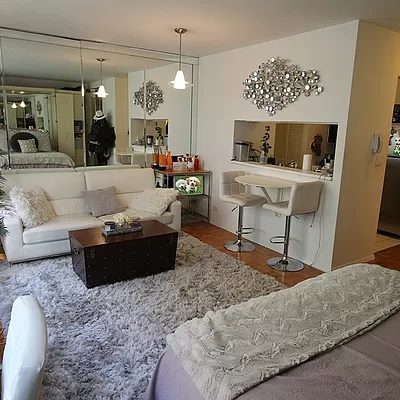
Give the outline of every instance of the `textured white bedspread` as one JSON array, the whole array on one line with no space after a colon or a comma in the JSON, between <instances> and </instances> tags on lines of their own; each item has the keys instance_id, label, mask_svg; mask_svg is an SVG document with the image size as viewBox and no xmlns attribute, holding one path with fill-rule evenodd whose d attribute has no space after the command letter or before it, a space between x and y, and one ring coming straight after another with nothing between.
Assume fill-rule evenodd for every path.
<instances>
[{"instance_id":1,"label":"textured white bedspread","mask_svg":"<svg viewBox=\"0 0 400 400\"><path fill-rule=\"evenodd\" d=\"M21 153L13 152L11 154L11 165L22 168L35 167L40 167L44 168L49 167L69 167L73 168L75 164L71 157L64 153L52 151L52 152ZM7 154L2 154L0 161L0 167L8 166L8 159Z\"/></svg>"},{"instance_id":2,"label":"textured white bedspread","mask_svg":"<svg viewBox=\"0 0 400 400\"><path fill-rule=\"evenodd\" d=\"M254 386L280 373L338 345L346 342L372 328L400 309L400 272L389 270L376 265L356 264L303 282L292 288L279 291L215 312L209 312L202 318L189 321L180 326L175 333L168 336L167 341L177 356L194 383L205 398L215 400L232 399Z\"/></svg>"}]
</instances>

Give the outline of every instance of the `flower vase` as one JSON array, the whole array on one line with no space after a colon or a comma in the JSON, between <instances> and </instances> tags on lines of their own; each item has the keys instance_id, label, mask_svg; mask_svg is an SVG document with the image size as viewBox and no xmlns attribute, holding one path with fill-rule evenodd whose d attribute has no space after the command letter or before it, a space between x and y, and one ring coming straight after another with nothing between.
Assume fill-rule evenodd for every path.
<instances>
[{"instance_id":1,"label":"flower vase","mask_svg":"<svg viewBox=\"0 0 400 400\"><path fill-rule=\"evenodd\" d=\"M268 156L266 155L264 150L262 150L259 158L259 163L262 164L267 164Z\"/></svg>"}]
</instances>

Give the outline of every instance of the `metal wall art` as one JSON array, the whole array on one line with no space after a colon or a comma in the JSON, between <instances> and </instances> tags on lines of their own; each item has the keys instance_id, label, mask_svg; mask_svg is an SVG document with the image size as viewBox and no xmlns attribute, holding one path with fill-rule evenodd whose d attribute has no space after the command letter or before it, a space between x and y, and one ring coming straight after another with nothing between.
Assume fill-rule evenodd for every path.
<instances>
[{"instance_id":1,"label":"metal wall art","mask_svg":"<svg viewBox=\"0 0 400 400\"><path fill-rule=\"evenodd\" d=\"M302 93L307 97L314 93L316 96L323 92L323 87L319 85L320 77L316 70L302 71L298 65L288 63L288 60L277 57L273 57L261 64L257 71L252 72L249 76L243 83L245 87L243 94L244 99L248 99L260 109L264 109L272 117L276 112L286 107L289 103L293 103Z\"/></svg>"},{"instance_id":2,"label":"metal wall art","mask_svg":"<svg viewBox=\"0 0 400 400\"><path fill-rule=\"evenodd\" d=\"M146 108L144 107L145 97L145 87L144 82L138 91L134 92L134 96L133 103L136 105L140 105L146 111L149 116L158 109L159 105L164 102L163 95L163 91L160 86L157 85L155 81L150 80L146 82Z\"/></svg>"}]
</instances>

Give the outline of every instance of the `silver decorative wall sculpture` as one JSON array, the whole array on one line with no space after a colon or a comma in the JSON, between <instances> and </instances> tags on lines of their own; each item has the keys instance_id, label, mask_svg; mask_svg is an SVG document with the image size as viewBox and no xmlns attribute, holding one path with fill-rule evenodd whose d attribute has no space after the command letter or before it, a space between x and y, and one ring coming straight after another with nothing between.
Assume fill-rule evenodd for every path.
<instances>
[{"instance_id":1,"label":"silver decorative wall sculpture","mask_svg":"<svg viewBox=\"0 0 400 400\"><path fill-rule=\"evenodd\" d=\"M278 110L282 110L287 104L292 103L303 93L307 97L314 93L316 96L323 92L323 87L319 85L320 77L316 70L302 71L298 65L288 63L288 60L277 57L272 57L266 62L261 64L257 71L252 72L249 76L243 83L245 87L243 94L244 99L248 99L260 109L264 109L272 117Z\"/></svg>"},{"instance_id":2,"label":"silver decorative wall sculpture","mask_svg":"<svg viewBox=\"0 0 400 400\"><path fill-rule=\"evenodd\" d=\"M146 82L146 109L145 106L145 87L144 82L138 91L134 92L134 96L133 103L136 105L140 105L146 111L149 116L158 109L159 105L164 102L163 95L163 91L160 86L157 85L155 81L150 80Z\"/></svg>"}]
</instances>

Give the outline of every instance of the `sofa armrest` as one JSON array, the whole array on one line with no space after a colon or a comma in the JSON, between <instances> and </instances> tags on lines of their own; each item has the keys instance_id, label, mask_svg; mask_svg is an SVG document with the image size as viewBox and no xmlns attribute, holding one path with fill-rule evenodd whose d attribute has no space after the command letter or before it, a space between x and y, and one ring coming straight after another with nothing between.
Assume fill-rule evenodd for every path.
<instances>
[{"instance_id":1,"label":"sofa armrest","mask_svg":"<svg viewBox=\"0 0 400 400\"><path fill-rule=\"evenodd\" d=\"M11 262L22 259L23 235L23 226L22 221L19 217L15 216L4 216L4 224L7 230L8 230L8 234L4 237L2 239L3 248L4 250L8 261Z\"/></svg>"},{"instance_id":2,"label":"sofa armrest","mask_svg":"<svg viewBox=\"0 0 400 400\"><path fill-rule=\"evenodd\" d=\"M174 200L169 206L167 210L170 211L173 215L173 219L171 224L169 224L170 227L178 231L182 230L181 229L181 202L178 200Z\"/></svg>"}]
</instances>

